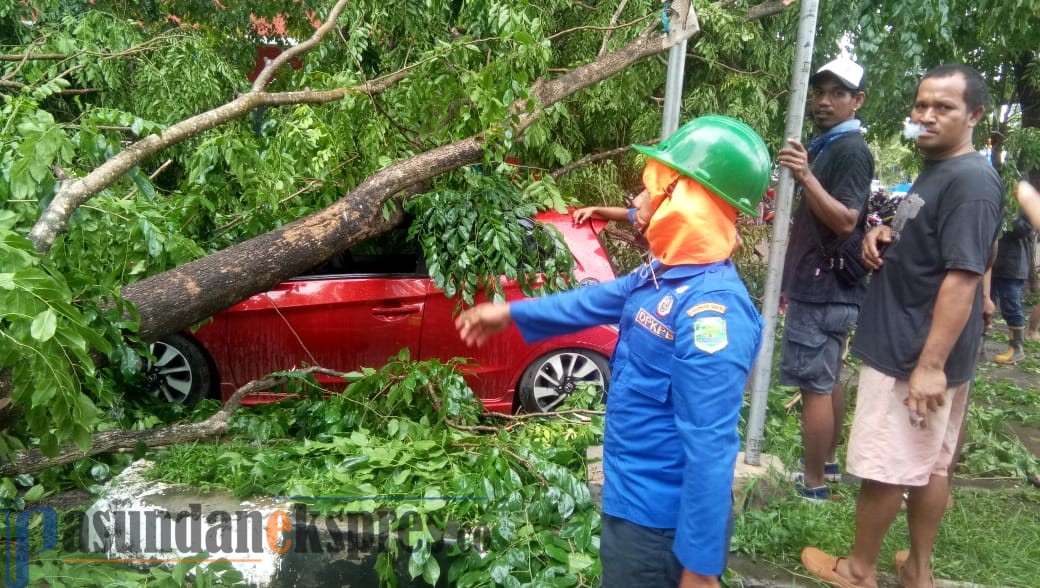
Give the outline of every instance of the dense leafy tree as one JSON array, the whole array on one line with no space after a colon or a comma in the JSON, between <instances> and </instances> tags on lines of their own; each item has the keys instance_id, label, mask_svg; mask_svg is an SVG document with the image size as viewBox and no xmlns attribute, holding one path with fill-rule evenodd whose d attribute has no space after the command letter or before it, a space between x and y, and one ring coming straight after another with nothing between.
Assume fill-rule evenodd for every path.
<instances>
[{"instance_id":1,"label":"dense leafy tree","mask_svg":"<svg viewBox=\"0 0 1040 588\"><path fill-rule=\"evenodd\" d=\"M0 156L1 242L4 338L0 344L0 365L10 368L0 386L29 417L8 423L7 453L31 439L47 455L73 439L85 451L94 430L121 401L112 384L133 377L138 356L132 347L192 324L390 227L402 217L401 200L419 193L464 195L474 185L461 168L478 164L480 173L513 179L480 184L521 192L528 206L553 206L562 200L556 176L571 196L617 196L633 179L631 158L614 158L591 171L575 164L634 142L656 141L665 66L655 55L705 29L692 45L685 113L722 112L746 118L765 129L775 128L786 78L783 38L792 21L781 12L787 2L674 4L665 35L660 3L647 0L601 3L472 1L383 3L303 0L287 15L284 2L222 3L193 0L136 2L39 0L0 8L0 90ZM482 202L512 202L514 197L472 199L476 213L496 218L502 211ZM258 50L273 44L286 51L268 63L256 63ZM529 175L503 163L507 155L519 158ZM578 170L566 174L532 173L564 167ZM444 251L445 278L456 251Z\"/></svg>"},{"instance_id":2,"label":"dense leafy tree","mask_svg":"<svg viewBox=\"0 0 1040 588\"><path fill-rule=\"evenodd\" d=\"M1035 32L1040 23L1040 4L1029 0L1001 1L938 0L933 2L885 1L824 3L820 39L848 38L853 44L853 51L867 66L871 76L865 113L882 136L893 133L908 113L917 79L925 70L943 63L965 63L981 71L989 82L993 102L989 117L976 136L977 147L992 146L993 161L1009 182L1020 174L1040 171L1040 64Z\"/></svg>"}]
</instances>

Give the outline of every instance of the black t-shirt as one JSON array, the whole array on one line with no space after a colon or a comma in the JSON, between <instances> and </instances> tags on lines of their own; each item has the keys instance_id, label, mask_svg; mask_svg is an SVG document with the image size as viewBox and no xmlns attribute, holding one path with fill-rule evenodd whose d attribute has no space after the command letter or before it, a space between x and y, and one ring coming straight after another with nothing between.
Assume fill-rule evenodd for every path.
<instances>
[{"instance_id":1,"label":"black t-shirt","mask_svg":"<svg viewBox=\"0 0 1040 588\"><path fill-rule=\"evenodd\" d=\"M924 169L897 210L891 226L898 236L883 254L884 266L874 273L861 309L851 352L870 366L892 377L908 379L916 364L931 327L932 315L938 292L948 270L963 270L982 275L1003 217L1004 188L995 170L982 155L971 153L946 160L926 161ZM945 368L948 386L960 385L972 377L983 326L980 285L968 321L948 357Z\"/></svg>"},{"instance_id":2,"label":"black t-shirt","mask_svg":"<svg viewBox=\"0 0 1040 588\"><path fill-rule=\"evenodd\" d=\"M842 303L859 304L863 297L866 282L851 287L847 286L826 267L824 250L836 252L840 238L814 216L804 194L795 213L785 263L782 289L788 298L805 302L820 303ZM833 141L811 162L812 172L826 192L849 208L860 211L860 220L854 233L844 239L862 238L862 217L869 198L870 184L874 174L874 160L862 135L854 132Z\"/></svg>"},{"instance_id":3,"label":"black t-shirt","mask_svg":"<svg viewBox=\"0 0 1040 588\"><path fill-rule=\"evenodd\" d=\"M998 241L998 253L992 271L992 277L997 278L1024 280L1029 277L1030 261L1029 249L1031 242L1032 228L1028 220L1020 214L1013 222L1011 226Z\"/></svg>"}]
</instances>

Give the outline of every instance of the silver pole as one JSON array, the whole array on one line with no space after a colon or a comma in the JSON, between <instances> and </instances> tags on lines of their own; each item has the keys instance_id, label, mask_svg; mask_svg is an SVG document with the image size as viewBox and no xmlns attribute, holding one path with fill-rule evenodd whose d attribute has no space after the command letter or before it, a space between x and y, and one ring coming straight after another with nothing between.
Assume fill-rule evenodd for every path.
<instances>
[{"instance_id":1,"label":"silver pole","mask_svg":"<svg viewBox=\"0 0 1040 588\"><path fill-rule=\"evenodd\" d=\"M661 135L661 140L666 139L678 129L682 99L682 87L683 83L687 41L683 40L669 49L665 94Z\"/></svg>"},{"instance_id":2,"label":"silver pole","mask_svg":"<svg viewBox=\"0 0 1040 588\"><path fill-rule=\"evenodd\" d=\"M759 466L772 367L778 308L784 259L786 252L790 227L791 205L795 184L790 169L781 167L774 220L768 259L768 268L763 303L764 327L762 346L752 373L750 411L745 452L745 464ZM802 0L791 82L791 88L786 128L784 137L800 138L802 130L818 12L818 0Z\"/></svg>"}]
</instances>

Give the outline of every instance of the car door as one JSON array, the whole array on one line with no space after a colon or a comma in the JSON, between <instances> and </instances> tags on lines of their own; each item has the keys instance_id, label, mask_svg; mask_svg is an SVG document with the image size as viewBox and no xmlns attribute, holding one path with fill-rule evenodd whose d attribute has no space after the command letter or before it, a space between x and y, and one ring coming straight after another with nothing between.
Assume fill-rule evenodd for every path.
<instances>
[{"instance_id":1,"label":"car door","mask_svg":"<svg viewBox=\"0 0 1040 588\"><path fill-rule=\"evenodd\" d=\"M414 358L418 355L420 334L429 282L428 278L412 275L355 274L305 277L284 282L272 290L252 297L226 312L229 358L236 382L246 382L274 371L316 365L344 372L356 370L363 366L378 368L403 348L408 348ZM343 382L335 377L319 376L319 380L333 388L343 388Z\"/></svg>"}]
</instances>

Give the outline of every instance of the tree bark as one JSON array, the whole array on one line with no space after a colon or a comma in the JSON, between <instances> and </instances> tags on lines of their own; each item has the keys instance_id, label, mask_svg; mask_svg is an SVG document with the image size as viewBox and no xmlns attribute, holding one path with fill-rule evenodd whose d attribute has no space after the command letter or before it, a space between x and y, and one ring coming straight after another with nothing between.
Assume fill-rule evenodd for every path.
<instances>
[{"instance_id":1,"label":"tree bark","mask_svg":"<svg viewBox=\"0 0 1040 588\"><path fill-rule=\"evenodd\" d=\"M746 19L750 21L756 20L779 13L791 5L797 0L768 0L756 5L749 7L747 12Z\"/></svg>"}]
</instances>

